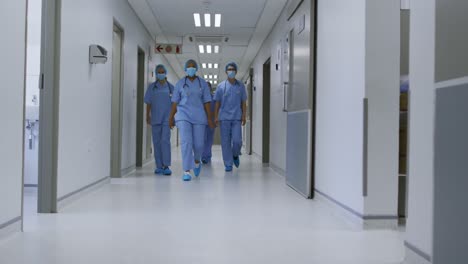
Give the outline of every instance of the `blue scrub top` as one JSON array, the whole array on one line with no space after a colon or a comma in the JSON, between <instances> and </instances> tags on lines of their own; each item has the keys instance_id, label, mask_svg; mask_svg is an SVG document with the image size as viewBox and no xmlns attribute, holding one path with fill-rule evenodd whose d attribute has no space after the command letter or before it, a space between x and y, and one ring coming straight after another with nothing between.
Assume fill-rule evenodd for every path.
<instances>
[{"instance_id":1,"label":"blue scrub top","mask_svg":"<svg viewBox=\"0 0 468 264\"><path fill-rule=\"evenodd\" d=\"M174 86L168 82L163 85L158 81L149 85L145 95L144 102L149 105L151 105L151 124L154 125L168 124L171 107L171 97L174 90Z\"/></svg>"},{"instance_id":2,"label":"blue scrub top","mask_svg":"<svg viewBox=\"0 0 468 264\"><path fill-rule=\"evenodd\" d=\"M247 100L247 93L244 84L236 80L236 81L233 85L227 80L218 85L215 96L215 100L221 104L218 117L218 121L236 121L242 119L242 103Z\"/></svg>"},{"instance_id":3,"label":"blue scrub top","mask_svg":"<svg viewBox=\"0 0 468 264\"><path fill-rule=\"evenodd\" d=\"M178 103L177 112L175 116L175 121L185 121L189 122L193 124L202 125L208 124L207 120L207 116L205 111L204 104L212 101L212 98L209 87L206 81L199 77L195 78L192 83L188 77L185 77L176 84L174 92L172 98L172 103Z\"/></svg>"}]
</instances>

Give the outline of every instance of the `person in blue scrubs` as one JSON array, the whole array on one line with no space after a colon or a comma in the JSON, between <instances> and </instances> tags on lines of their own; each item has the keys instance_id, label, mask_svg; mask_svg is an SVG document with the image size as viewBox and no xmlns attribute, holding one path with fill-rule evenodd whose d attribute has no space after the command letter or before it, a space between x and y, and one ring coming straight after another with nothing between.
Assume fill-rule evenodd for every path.
<instances>
[{"instance_id":1,"label":"person in blue scrubs","mask_svg":"<svg viewBox=\"0 0 468 264\"><path fill-rule=\"evenodd\" d=\"M203 164L207 164L211 162L212 154L212 148L215 130L217 128L211 128L208 126L206 126L205 137L204 150L202 156L202 162ZM215 112L215 108L214 91L210 82L208 82L208 85L210 89L212 97L211 106L210 110L213 113ZM214 122L214 114L213 114L212 115L213 119L213 124Z\"/></svg>"},{"instance_id":2,"label":"person in blue scrubs","mask_svg":"<svg viewBox=\"0 0 468 264\"><path fill-rule=\"evenodd\" d=\"M204 146L205 130L207 125L214 129L214 124L212 120L210 107L211 95L207 82L196 74L198 70L198 64L193 60L188 60L185 64L184 68L187 76L182 79L176 84L172 99L172 105L171 114L169 119L170 127L172 128L177 125L180 135L184 175L183 173L183 181L189 181L192 179L191 170L193 170L196 177L200 176L201 168L201 158Z\"/></svg>"},{"instance_id":3,"label":"person in blue scrubs","mask_svg":"<svg viewBox=\"0 0 468 264\"><path fill-rule=\"evenodd\" d=\"M169 167L171 164L171 145L170 138L171 134L169 124L169 117L171 109L171 97L175 87L167 81L167 71L164 65L156 65L155 73L156 72L157 81L149 85L145 95L144 101L147 105L147 124L152 126L152 133L155 159L156 167L155 174L171 175L172 173Z\"/></svg>"},{"instance_id":4,"label":"person in blue scrubs","mask_svg":"<svg viewBox=\"0 0 468 264\"><path fill-rule=\"evenodd\" d=\"M232 171L234 165L238 168L240 165L240 159L242 144L242 135L241 126L244 126L246 122L246 108L247 95L245 85L236 79L238 68L237 64L233 62L226 64L225 69L228 79L219 84L215 94L216 106L215 116L216 124L220 124L222 152L226 172Z\"/></svg>"}]
</instances>

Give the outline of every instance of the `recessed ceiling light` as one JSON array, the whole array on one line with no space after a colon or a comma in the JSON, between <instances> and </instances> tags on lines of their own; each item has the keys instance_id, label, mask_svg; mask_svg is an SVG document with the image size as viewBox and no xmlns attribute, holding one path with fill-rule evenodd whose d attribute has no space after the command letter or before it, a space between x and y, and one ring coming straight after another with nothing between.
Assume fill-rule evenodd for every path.
<instances>
[{"instance_id":1,"label":"recessed ceiling light","mask_svg":"<svg viewBox=\"0 0 468 264\"><path fill-rule=\"evenodd\" d=\"M213 79L213 75L209 75L209 79Z\"/></svg>"},{"instance_id":2,"label":"recessed ceiling light","mask_svg":"<svg viewBox=\"0 0 468 264\"><path fill-rule=\"evenodd\" d=\"M216 14L215 17L215 27L221 27L221 14Z\"/></svg>"},{"instance_id":3,"label":"recessed ceiling light","mask_svg":"<svg viewBox=\"0 0 468 264\"><path fill-rule=\"evenodd\" d=\"M206 63L202 63L202 66L205 70L207 68L207 64Z\"/></svg>"},{"instance_id":4,"label":"recessed ceiling light","mask_svg":"<svg viewBox=\"0 0 468 264\"><path fill-rule=\"evenodd\" d=\"M215 69L218 69L218 63L215 63L214 66Z\"/></svg>"},{"instance_id":5,"label":"recessed ceiling light","mask_svg":"<svg viewBox=\"0 0 468 264\"><path fill-rule=\"evenodd\" d=\"M215 45L214 48L214 53L219 53L219 45Z\"/></svg>"},{"instance_id":6,"label":"recessed ceiling light","mask_svg":"<svg viewBox=\"0 0 468 264\"><path fill-rule=\"evenodd\" d=\"M195 26L197 27L201 27L201 17L199 13L194 13L194 18Z\"/></svg>"},{"instance_id":7,"label":"recessed ceiling light","mask_svg":"<svg viewBox=\"0 0 468 264\"><path fill-rule=\"evenodd\" d=\"M214 81L214 84L217 84L218 82L219 81Z\"/></svg>"},{"instance_id":8,"label":"recessed ceiling light","mask_svg":"<svg viewBox=\"0 0 468 264\"><path fill-rule=\"evenodd\" d=\"M204 75L204 78L207 79L208 79L208 75Z\"/></svg>"},{"instance_id":9,"label":"recessed ceiling light","mask_svg":"<svg viewBox=\"0 0 468 264\"><path fill-rule=\"evenodd\" d=\"M207 45L207 53L210 54L212 53L212 46L211 45Z\"/></svg>"},{"instance_id":10,"label":"recessed ceiling light","mask_svg":"<svg viewBox=\"0 0 468 264\"><path fill-rule=\"evenodd\" d=\"M199 45L199 52L203 54L204 52L205 54L204 46L203 45Z\"/></svg>"},{"instance_id":11,"label":"recessed ceiling light","mask_svg":"<svg viewBox=\"0 0 468 264\"><path fill-rule=\"evenodd\" d=\"M211 27L211 14L204 14L205 23L205 27Z\"/></svg>"},{"instance_id":12,"label":"recessed ceiling light","mask_svg":"<svg viewBox=\"0 0 468 264\"><path fill-rule=\"evenodd\" d=\"M208 63L208 68L211 68L209 69L213 68L213 64L212 63Z\"/></svg>"},{"instance_id":13,"label":"recessed ceiling light","mask_svg":"<svg viewBox=\"0 0 468 264\"><path fill-rule=\"evenodd\" d=\"M217 79L218 77L218 75L214 75L214 79Z\"/></svg>"}]
</instances>

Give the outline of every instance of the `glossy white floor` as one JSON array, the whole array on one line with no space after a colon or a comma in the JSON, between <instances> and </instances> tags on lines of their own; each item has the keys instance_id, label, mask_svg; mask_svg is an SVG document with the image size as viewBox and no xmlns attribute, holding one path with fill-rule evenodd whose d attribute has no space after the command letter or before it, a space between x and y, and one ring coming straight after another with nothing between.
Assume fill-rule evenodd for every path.
<instances>
[{"instance_id":1,"label":"glossy white floor","mask_svg":"<svg viewBox=\"0 0 468 264\"><path fill-rule=\"evenodd\" d=\"M242 156L241 168L231 173L224 172L218 147L212 165L204 167L201 178L188 183L181 181L180 155L178 150L174 152L174 177L152 176L152 166L147 167L124 179L116 180L84 196L66 207L58 215L43 215L27 214L24 232L0 241L0 264L71 264L75 263L98 264L197 263L204 264L243 263L267 263L368 264L401 263L404 257L402 234L392 230L363 231L338 216L324 203L304 199L284 184L284 179L252 157Z\"/></svg>"}]
</instances>

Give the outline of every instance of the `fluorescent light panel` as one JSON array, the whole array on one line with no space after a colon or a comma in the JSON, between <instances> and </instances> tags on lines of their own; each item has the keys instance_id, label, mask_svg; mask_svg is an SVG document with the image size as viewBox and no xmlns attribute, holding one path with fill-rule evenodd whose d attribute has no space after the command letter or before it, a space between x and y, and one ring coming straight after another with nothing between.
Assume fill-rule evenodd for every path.
<instances>
[{"instance_id":1,"label":"fluorescent light panel","mask_svg":"<svg viewBox=\"0 0 468 264\"><path fill-rule=\"evenodd\" d=\"M218 77L218 75L214 75L214 79L217 79Z\"/></svg>"},{"instance_id":2,"label":"fluorescent light panel","mask_svg":"<svg viewBox=\"0 0 468 264\"><path fill-rule=\"evenodd\" d=\"M215 63L214 66L215 69L218 69L218 63Z\"/></svg>"},{"instance_id":3,"label":"fluorescent light panel","mask_svg":"<svg viewBox=\"0 0 468 264\"><path fill-rule=\"evenodd\" d=\"M206 63L202 63L202 66L205 70L207 68L207 64Z\"/></svg>"},{"instance_id":4,"label":"fluorescent light panel","mask_svg":"<svg viewBox=\"0 0 468 264\"><path fill-rule=\"evenodd\" d=\"M221 27L221 14L216 14L215 17L215 27Z\"/></svg>"},{"instance_id":5,"label":"fluorescent light panel","mask_svg":"<svg viewBox=\"0 0 468 264\"><path fill-rule=\"evenodd\" d=\"M207 47L207 53L210 54L212 53L212 46L211 45L207 45L206 49Z\"/></svg>"},{"instance_id":6,"label":"fluorescent light panel","mask_svg":"<svg viewBox=\"0 0 468 264\"><path fill-rule=\"evenodd\" d=\"M201 27L201 17L199 13L194 13L194 22L196 27Z\"/></svg>"},{"instance_id":7,"label":"fluorescent light panel","mask_svg":"<svg viewBox=\"0 0 468 264\"><path fill-rule=\"evenodd\" d=\"M209 79L213 79L213 75L209 75Z\"/></svg>"},{"instance_id":8,"label":"fluorescent light panel","mask_svg":"<svg viewBox=\"0 0 468 264\"><path fill-rule=\"evenodd\" d=\"M219 53L219 45L215 45L214 48L214 53L217 53L215 54Z\"/></svg>"},{"instance_id":9,"label":"fluorescent light panel","mask_svg":"<svg viewBox=\"0 0 468 264\"><path fill-rule=\"evenodd\" d=\"M205 54L205 50L203 45L199 45L199 52L203 54L204 52Z\"/></svg>"},{"instance_id":10,"label":"fluorescent light panel","mask_svg":"<svg viewBox=\"0 0 468 264\"><path fill-rule=\"evenodd\" d=\"M211 27L211 14L204 14L205 23L205 27Z\"/></svg>"},{"instance_id":11,"label":"fluorescent light panel","mask_svg":"<svg viewBox=\"0 0 468 264\"><path fill-rule=\"evenodd\" d=\"M207 79L208 79L208 75L204 75L204 78Z\"/></svg>"},{"instance_id":12,"label":"fluorescent light panel","mask_svg":"<svg viewBox=\"0 0 468 264\"><path fill-rule=\"evenodd\" d=\"M208 63L208 68L211 68L209 69L213 68L213 64L212 63Z\"/></svg>"}]
</instances>

